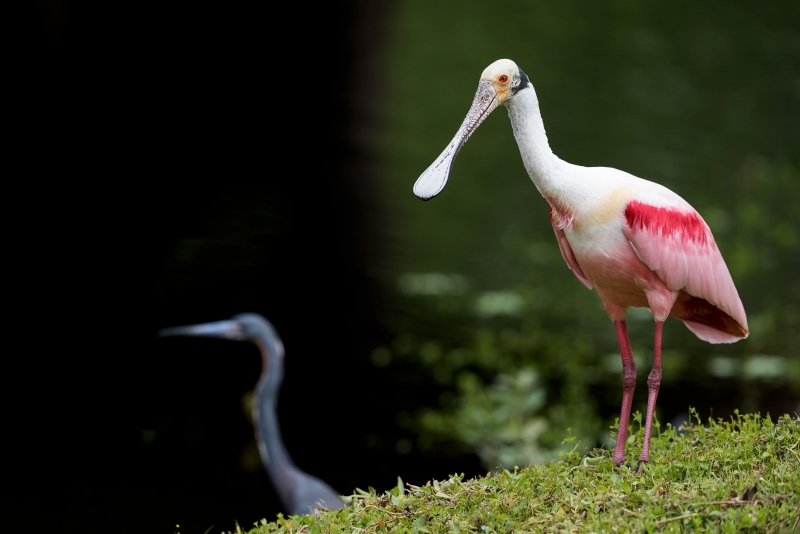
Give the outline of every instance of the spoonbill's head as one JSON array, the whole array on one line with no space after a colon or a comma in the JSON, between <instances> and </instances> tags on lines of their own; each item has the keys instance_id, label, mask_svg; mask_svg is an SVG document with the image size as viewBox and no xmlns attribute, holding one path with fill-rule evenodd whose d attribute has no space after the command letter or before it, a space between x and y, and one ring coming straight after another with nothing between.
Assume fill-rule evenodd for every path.
<instances>
[{"instance_id":1,"label":"spoonbill's head","mask_svg":"<svg viewBox=\"0 0 800 534\"><path fill-rule=\"evenodd\" d=\"M496 96L498 105L503 105L508 104L518 91L528 86L529 82L527 75L517 66L515 62L509 59L500 59L491 64L483 71L479 84L479 93L481 87L485 85L487 93L491 87Z\"/></svg>"},{"instance_id":2,"label":"spoonbill's head","mask_svg":"<svg viewBox=\"0 0 800 534\"><path fill-rule=\"evenodd\" d=\"M449 177L456 156L471 135L492 111L499 105L508 105L519 91L530 85L527 75L510 59L500 59L489 65L482 73L474 100L466 117L452 141L432 164L419 177L413 187L414 194L422 200L427 200L437 195L444 187Z\"/></svg>"}]
</instances>

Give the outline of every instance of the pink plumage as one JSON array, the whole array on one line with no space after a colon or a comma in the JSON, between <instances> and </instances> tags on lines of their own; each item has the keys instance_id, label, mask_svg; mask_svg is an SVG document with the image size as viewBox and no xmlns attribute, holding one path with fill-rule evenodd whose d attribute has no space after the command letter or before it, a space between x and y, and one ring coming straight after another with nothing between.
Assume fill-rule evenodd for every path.
<instances>
[{"instance_id":1,"label":"pink plumage","mask_svg":"<svg viewBox=\"0 0 800 534\"><path fill-rule=\"evenodd\" d=\"M627 206L625 212L626 225L622 229L641 261L656 274L669 290L680 292L669 314L679 319L702 340L714 343L729 343L748 337L748 327L744 309L730 274L708 226L698 213L692 209L658 208L633 200Z\"/></svg>"},{"instance_id":2,"label":"pink plumage","mask_svg":"<svg viewBox=\"0 0 800 534\"><path fill-rule=\"evenodd\" d=\"M657 207L632 199L625 207L619 221L619 230L629 243L622 243L623 250L616 249L614 255L604 254L583 256L582 261L577 260L564 231L552 223L563 258L579 280L590 289L597 285L605 304L615 309L631 306L649 307L658 320L664 320L668 314L679 319L702 340L712 343L731 343L747 337L748 333L745 312L731 277L710 230L700 215L690 207ZM675 292L675 302L658 307L656 302L649 302L648 291L655 300L660 292ZM595 281L589 280L581 267L581 262L592 265L590 272L602 271ZM613 319L624 319L624 313L609 312ZM651 271L659 281L654 280L644 269ZM635 274L640 271L638 280Z\"/></svg>"}]
</instances>

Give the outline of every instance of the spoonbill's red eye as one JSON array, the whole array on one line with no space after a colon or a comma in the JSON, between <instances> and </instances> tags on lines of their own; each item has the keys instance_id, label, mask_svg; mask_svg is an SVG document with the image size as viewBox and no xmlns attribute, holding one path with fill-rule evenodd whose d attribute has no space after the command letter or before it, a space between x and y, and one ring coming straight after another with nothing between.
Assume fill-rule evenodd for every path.
<instances>
[{"instance_id":1,"label":"spoonbill's red eye","mask_svg":"<svg viewBox=\"0 0 800 534\"><path fill-rule=\"evenodd\" d=\"M506 75L502 75L497 79L502 83L504 83L508 81L508 76Z\"/></svg>"}]
</instances>

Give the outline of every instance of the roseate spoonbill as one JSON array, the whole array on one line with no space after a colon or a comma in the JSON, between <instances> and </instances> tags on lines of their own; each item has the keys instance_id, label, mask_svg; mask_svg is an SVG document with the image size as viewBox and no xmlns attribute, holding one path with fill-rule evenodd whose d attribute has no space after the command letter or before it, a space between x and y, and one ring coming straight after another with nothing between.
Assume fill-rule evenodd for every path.
<instances>
[{"instance_id":1,"label":"roseate spoonbill","mask_svg":"<svg viewBox=\"0 0 800 534\"><path fill-rule=\"evenodd\" d=\"M316 514L318 509L339 509L345 505L337 492L322 480L299 469L292 460L281 438L276 409L278 392L283 376L284 346L272 324L260 314L244 313L234 316L229 320L193 325L173 327L160 330L160 336L205 336L252 342L259 348L262 358L262 372L256 385L252 413L256 439L263 464L287 512L292 515Z\"/></svg>"},{"instance_id":2,"label":"roseate spoonbill","mask_svg":"<svg viewBox=\"0 0 800 534\"><path fill-rule=\"evenodd\" d=\"M636 377L636 370L626 326L627 307L649 307L655 321L654 361L648 380L648 399L644 440L639 467L648 462L652 420L661 378L661 348L663 323L670 315L682 321L698 338L711 343L729 343L746 338L749 334L745 312L729 272L707 224L685 200L665 187L613 168L577 166L563 161L553 154L547 140L536 93L527 75L510 59L500 59L483 70L471 108L454 138L440 155L419 177L413 187L414 195L426 201L444 189L458 152L485 118L499 105L506 106L525 168L533 182L550 207L550 220L564 260L575 275L587 288L596 290L615 327L621 354L623 394L619 428L613 460L618 465L624 463L627 430Z\"/></svg>"}]
</instances>

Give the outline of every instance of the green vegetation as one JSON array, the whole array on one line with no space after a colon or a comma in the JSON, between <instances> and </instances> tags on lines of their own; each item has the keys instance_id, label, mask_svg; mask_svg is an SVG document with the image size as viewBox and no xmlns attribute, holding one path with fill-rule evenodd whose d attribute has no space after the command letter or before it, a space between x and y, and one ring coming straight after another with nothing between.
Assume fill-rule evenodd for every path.
<instances>
[{"instance_id":1,"label":"green vegetation","mask_svg":"<svg viewBox=\"0 0 800 534\"><path fill-rule=\"evenodd\" d=\"M563 440L572 448L557 461L522 468L510 466L471 480L455 474L445 481L427 481L419 487L398 479L397 486L385 491L356 489L348 498L350 507L332 513L324 512L317 516L280 516L274 521L263 520L248 533L428 533L484 532L488 533L556 531L607 532L614 530L645 532L798 532L800 503L800 421L785 414L774 421L768 416L736 413L730 420L709 420L704 426L693 409L694 422L676 429L669 425L651 440L652 461L639 474L628 466L614 467L609 449L583 450L573 436ZM628 459L636 459L643 434L642 426L630 434ZM238 525L235 532L246 532Z\"/></svg>"}]
</instances>

